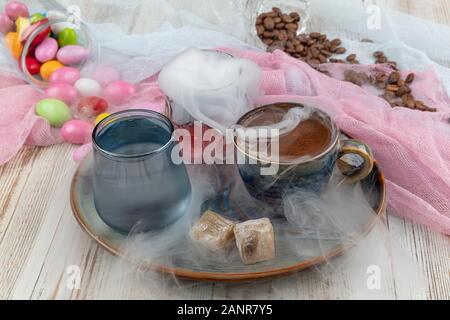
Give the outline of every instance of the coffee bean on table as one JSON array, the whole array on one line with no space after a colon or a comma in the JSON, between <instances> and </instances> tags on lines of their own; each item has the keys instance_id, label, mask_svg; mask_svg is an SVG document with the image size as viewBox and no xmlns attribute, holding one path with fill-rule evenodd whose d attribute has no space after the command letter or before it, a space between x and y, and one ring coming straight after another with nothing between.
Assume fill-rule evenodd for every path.
<instances>
[{"instance_id":1,"label":"coffee bean on table","mask_svg":"<svg viewBox=\"0 0 450 320\"><path fill-rule=\"evenodd\" d=\"M416 108L415 107L415 102L414 97L410 94L406 94L402 96L402 100L405 107L412 109Z\"/></svg>"},{"instance_id":2,"label":"coffee bean on table","mask_svg":"<svg viewBox=\"0 0 450 320\"><path fill-rule=\"evenodd\" d=\"M398 82L401 78L401 76L399 72L394 72L390 74L388 79L388 83L391 84L397 84Z\"/></svg>"},{"instance_id":3,"label":"coffee bean on table","mask_svg":"<svg viewBox=\"0 0 450 320\"><path fill-rule=\"evenodd\" d=\"M384 52L380 51L376 51L376 53L375 51L373 55L374 57L375 58L379 58L384 56Z\"/></svg>"},{"instance_id":4,"label":"coffee bean on table","mask_svg":"<svg viewBox=\"0 0 450 320\"><path fill-rule=\"evenodd\" d=\"M415 74L414 73L410 73L406 78L405 82L408 84L410 84L414 81L415 77Z\"/></svg>"},{"instance_id":5,"label":"coffee bean on table","mask_svg":"<svg viewBox=\"0 0 450 320\"><path fill-rule=\"evenodd\" d=\"M356 54L349 54L351 55L347 56L346 60L349 62L351 62L357 59L355 58L357 57Z\"/></svg>"}]
</instances>

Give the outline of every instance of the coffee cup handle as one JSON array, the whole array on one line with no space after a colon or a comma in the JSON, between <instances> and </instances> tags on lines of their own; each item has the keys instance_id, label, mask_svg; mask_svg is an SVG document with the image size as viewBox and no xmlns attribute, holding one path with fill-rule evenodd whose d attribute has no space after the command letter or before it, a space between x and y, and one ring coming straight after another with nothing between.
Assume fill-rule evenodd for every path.
<instances>
[{"instance_id":1,"label":"coffee cup handle","mask_svg":"<svg viewBox=\"0 0 450 320\"><path fill-rule=\"evenodd\" d=\"M350 139L341 141L341 146L339 151L337 164L342 174L347 178L343 181L346 183L355 183L362 180L368 176L373 169L374 165L374 159L373 154L369 146L357 140ZM348 154L352 154L360 156L363 160L364 163L357 170L341 158Z\"/></svg>"}]
</instances>

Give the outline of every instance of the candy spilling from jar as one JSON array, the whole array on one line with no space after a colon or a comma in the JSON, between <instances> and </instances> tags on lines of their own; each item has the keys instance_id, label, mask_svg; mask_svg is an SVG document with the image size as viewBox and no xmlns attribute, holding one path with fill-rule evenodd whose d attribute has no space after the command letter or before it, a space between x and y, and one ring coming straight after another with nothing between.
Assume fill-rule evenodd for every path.
<instances>
[{"instance_id":1,"label":"candy spilling from jar","mask_svg":"<svg viewBox=\"0 0 450 320\"><path fill-rule=\"evenodd\" d=\"M135 85L120 80L120 73L115 69L106 65L101 65L96 68L90 77L83 76L80 67L89 57L90 53L88 49L82 46L75 25L64 21L68 18L64 13L55 11L41 12L31 14L26 4L20 1L9 1L4 8L4 12L0 14L0 32L4 34L4 40L13 58L18 60L19 68L23 71L22 61L25 61L25 67L29 74L39 81L45 83L45 92L46 98L38 102L35 106L35 114L47 120L52 127L59 128L62 138L66 141L73 144L83 144L89 142L94 126L107 116L110 105L120 105L127 102L136 92ZM21 59L25 53L26 57Z\"/></svg>"},{"instance_id":2,"label":"candy spilling from jar","mask_svg":"<svg viewBox=\"0 0 450 320\"><path fill-rule=\"evenodd\" d=\"M74 67L79 65L85 61L89 56L89 50L79 43L78 34L75 25L68 22L64 22L67 18L64 13L55 11L41 12L30 14L29 10L26 4L20 1L10 1L5 5L3 13L0 13L0 32L4 34L4 38L6 45L14 59L18 60L19 67L22 71L25 68L31 76L41 81L49 82L52 75L55 71L66 66ZM25 66L22 65L24 53L26 55L25 60Z\"/></svg>"}]
</instances>

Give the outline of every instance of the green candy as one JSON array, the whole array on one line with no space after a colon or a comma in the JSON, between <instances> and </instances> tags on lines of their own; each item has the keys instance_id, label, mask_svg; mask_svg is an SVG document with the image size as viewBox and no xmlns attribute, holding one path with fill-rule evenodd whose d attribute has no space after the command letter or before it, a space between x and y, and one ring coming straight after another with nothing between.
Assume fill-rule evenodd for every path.
<instances>
[{"instance_id":1,"label":"green candy","mask_svg":"<svg viewBox=\"0 0 450 320\"><path fill-rule=\"evenodd\" d=\"M42 14L40 13L37 13L33 14L30 18L30 23L33 24L45 18L46 17Z\"/></svg>"},{"instance_id":2,"label":"green candy","mask_svg":"<svg viewBox=\"0 0 450 320\"><path fill-rule=\"evenodd\" d=\"M55 99L44 99L36 104L35 109L37 115L43 117L49 122L52 127L58 127L56 128L62 127L63 124L71 119L71 113L69 108L63 101Z\"/></svg>"},{"instance_id":3,"label":"green candy","mask_svg":"<svg viewBox=\"0 0 450 320\"><path fill-rule=\"evenodd\" d=\"M77 43L77 34L75 30L71 28L65 28L59 33L58 38L58 43L60 47L66 46L69 45L76 45Z\"/></svg>"}]
</instances>

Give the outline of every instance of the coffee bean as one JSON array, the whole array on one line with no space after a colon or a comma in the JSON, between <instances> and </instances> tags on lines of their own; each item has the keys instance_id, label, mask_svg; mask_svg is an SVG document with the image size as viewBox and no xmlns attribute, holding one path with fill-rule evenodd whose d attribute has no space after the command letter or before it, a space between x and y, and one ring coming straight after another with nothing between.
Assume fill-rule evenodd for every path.
<instances>
[{"instance_id":1,"label":"coffee bean","mask_svg":"<svg viewBox=\"0 0 450 320\"><path fill-rule=\"evenodd\" d=\"M386 87L386 89L387 91L396 92L400 89L399 88L397 85L389 84Z\"/></svg>"},{"instance_id":2,"label":"coffee bean","mask_svg":"<svg viewBox=\"0 0 450 320\"><path fill-rule=\"evenodd\" d=\"M264 26L259 24L259 25L256 26L257 34L259 36L263 35L263 34L265 30Z\"/></svg>"},{"instance_id":3,"label":"coffee bean","mask_svg":"<svg viewBox=\"0 0 450 320\"><path fill-rule=\"evenodd\" d=\"M283 14L282 17L283 22L288 23L293 23L295 19L289 15L287 14Z\"/></svg>"},{"instance_id":4,"label":"coffee bean","mask_svg":"<svg viewBox=\"0 0 450 320\"><path fill-rule=\"evenodd\" d=\"M318 32L311 32L313 33L309 33L311 34L309 35L311 39L317 39L322 35Z\"/></svg>"},{"instance_id":5,"label":"coffee bean","mask_svg":"<svg viewBox=\"0 0 450 320\"><path fill-rule=\"evenodd\" d=\"M341 45L342 41L339 39L335 39L333 40L332 40L330 44L331 44L331 46L339 47Z\"/></svg>"},{"instance_id":6,"label":"coffee bean","mask_svg":"<svg viewBox=\"0 0 450 320\"><path fill-rule=\"evenodd\" d=\"M405 82L408 84L410 84L414 81L415 77L415 74L414 73L410 73L406 78Z\"/></svg>"},{"instance_id":7,"label":"coffee bean","mask_svg":"<svg viewBox=\"0 0 450 320\"><path fill-rule=\"evenodd\" d=\"M409 87L405 86L401 86L401 88L400 86L396 93L398 97L401 97L406 94L411 93L411 89Z\"/></svg>"},{"instance_id":8,"label":"coffee bean","mask_svg":"<svg viewBox=\"0 0 450 320\"><path fill-rule=\"evenodd\" d=\"M282 10L278 7L274 7L273 6L272 11L278 14L279 15L283 14L282 13Z\"/></svg>"},{"instance_id":9,"label":"coffee bean","mask_svg":"<svg viewBox=\"0 0 450 320\"><path fill-rule=\"evenodd\" d=\"M301 44L298 44L295 48L296 52L300 53L304 51L305 47Z\"/></svg>"},{"instance_id":10,"label":"coffee bean","mask_svg":"<svg viewBox=\"0 0 450 320\"><path fill-rule=\"evenodd\" d=\"M335 51L336 54L343 54L347 51L346 49L342 47L338 47Z\"/></svg>"},{"instance_id":11,"label":"coffee bean","mask_svg":"<svg viewBox=\"0 0 450 320\"><path fill-rule=\"evenodd\" d=\"M288 39L290 40L294 40L296 36L296 31L290 30L288 30Z\"/></svg>"},{"instance_id":12,"label":"coffee bean","mask_svg":"<svg viewBox=\"0 0 450 320\"><path fill-rule=\"evenodd\" d=\"M347 56L346 60L349 62L351 62L355 60L357 56L355 55L357 54L349 54L351 55Z\"/></svg>"},{"instance_id":13,"label":"coffee bean","mask_svg":"<svg viewBox=\"0 0 450 320\"><path fill-rule=\"evenodd\" d=\"M415 101L415 108L419 110L423 111L427 110L427 108L425 104L421 101Z\"/></svg>"},{"instance_id":14,"label":"coffee bean","mask_svg":"<svg viewBox=\"0 0 450 320\"><path fill-rule=\"evenodd\" d=\"M301 19L300 15L296 12L292 12L289 14L290 16L291 17L295 20L293 21L297 22L301 20Z\"/></svg>"},{"instance_id":15,"label":"coffee bean","mask_svg":"<svg viewBox=\"0 0 450 320\"><path fill-rule=\"evenodd\" d=\"M387 60L388 62L387 57L383 56L381 56L377 58L376 63L379 64L383 64L387 62Z\"/></svg>"},{"instance_id":16,"label":"coffee bean","mask_svg":"<svg viewBox=\"0 0 450 320\"><path fill-rule=\"evenodd\" d=\"M287 23L285 26L285 28L292 31L296 31L298 29L298 25L294 23Z\"/></svg>"},{"instance_id":17,"label":"coffee bean","mask_svg":"<svg viewBox=\"0 0 450 320\"><path fill-rule=\"evenodd\" d=\"M402 101L405 107L412 109L416 108L415 107L415 102L414 97L410 94L406 94L402 96Z\"/></svg>"},{"instance_id":18,"label":"coffee bean","mask_svg":"<svg viewBox=\"0 0 450 320\"><path fill-rule=\"evenodd\" d=\"M275 36L274 32L270 31L264 31L263 33L263 37L266 38L273 38Z\"/></svg>"},{"instance_id":19,"label":"coffee bean","mask_svg":"<svg viewBox=\"0 0 450 320\"><path fill-rule=\"evenodd\" d=\"M384 52L380 51L375 51L377 52L374 52L373 56L376 58L382 57L384 56Z\"/></svg>"},{"instance_id":20,"label":"coffee bean","mask_svg":"<svg viewBox=\"0 0 450 320\"><path fill-rule=\"evenodd\" d=\"M275 28L275 24L273 18L269 17L268 17L264 19L264 26L266 30L273 30Z\"/></svg>"},{"instance_id":21,"label":"coffee bean","mask_svg":"<svg viewBox=\"0 0 450 320\"><path fill-rule=\"evenodd\" d=\"M269 45L271 45L274 41L275 40L268 38L266 38L262 40L264 44Z\"/></svg>"},{"instance_id":22,"label":"coffee bean","mask_svg":"<svg viewBox=\"0 0 450 320\"><path fill-rule=\"evenodd\" d=\"M312 49L311 47L311 54L313 58L318 58L318 57L320 53L320 52L317 48L313 47Z\"/></svg>"},{"instance_id":23,"label":"coffee bean","mask_svg":"<svg viewBox=\"0 0 450 320\"><path fill-rule=\"evenodd\" d=\"M388 78L388 83L390 84L394 84L398 83L398 82L401 78L401 76L399 72L394 72L390 74Z\"/></svg>"},{"instance_id":24,"label":"coffee bean","mask_svg":"<svg viewBox=\"0 0 450 320\"><path fill-rule=\"evenodd\" d=\"M278 34L278 40L283 41L287 41L289 39L287 33L283 32L280 32L279 36ZM284 31L283 29L282 31Z\"/></svg>"},{"instance_id":25,"label":"coffee bean","mask_svg":"<svg viewBox=\"0 0 450 320\"><path fill-rule=\"evenodd\" d=\"M282 23L277 23L275 26L275 28L279 29L283 29L285 27L285 23L281 22Z\"/></svg>"}]
</instances>

